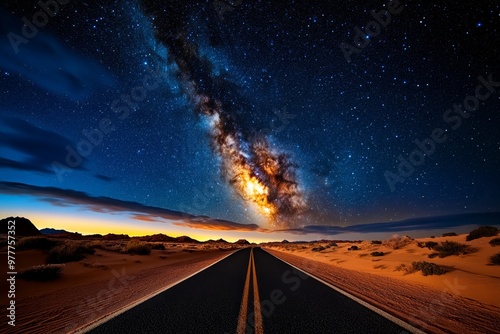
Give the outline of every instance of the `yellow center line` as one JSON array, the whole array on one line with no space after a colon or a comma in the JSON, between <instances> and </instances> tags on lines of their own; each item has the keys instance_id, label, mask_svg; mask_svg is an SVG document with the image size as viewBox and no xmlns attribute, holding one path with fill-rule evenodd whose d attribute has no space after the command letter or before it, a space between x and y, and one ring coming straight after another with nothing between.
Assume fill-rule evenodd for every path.
<instances>
[{"instance_id":1,"label":"yellow center line","mask_svg":"<svg viewBox=\"0 0 500 334\"><path fill-rule=\"evenodd\" d=\"M252 254L252 260L253 280L254 302L254 314L255 326L254 324L255 329L254 333L257 334L263 334L263 323L261 310L259 293L257 279L255 265L255 261L253 255L253 251Z\"/></svg>"},{"instance_id":2,"label":"yellow center line","mask_svg":"<svg viewBox=\"0 0 500 334\"><path fill-rule=\"evenodd\" d=\"M257 279L255 266L255 262L253 252L253 248L251 248L249 261L243 293L238 320L237 330L237 334L245 334L246 332L247 319L249 296L250 280L252 277L254 296L253 294L254 304L254 334L263 334L263 324L260 301Z\"/></svg>"},{"instance_id":3,"label":"yellow center line","mask_svg":"<svg viewBox=\"0 0 500 334\"><path fill-rule=\"evenodd\" d=\"M240 310L238 320L237 330L237 334L245 334L247 317L248 307L249 288L250 284L251 271L251 267L253 256L252 249L251 249L246 278L244 288L241 305L240 306Z\"/></svg>"}]
</instances>

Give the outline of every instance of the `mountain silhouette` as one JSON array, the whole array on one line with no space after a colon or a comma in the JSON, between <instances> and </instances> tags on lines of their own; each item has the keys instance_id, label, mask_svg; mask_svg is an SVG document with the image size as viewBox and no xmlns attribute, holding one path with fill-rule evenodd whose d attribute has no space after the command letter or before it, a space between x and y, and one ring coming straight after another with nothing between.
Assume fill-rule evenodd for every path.
<instances>
[{"instance_id":1,"label":"mountain silhouette","mask_svg":"<svg viewBox=\"0 0 500 334\"><path fill-rule=\"evenodd\" d=\"M0 220L0 234L8 234L9 226L14 226L16 227L10 230L15 230L15 236L37 236L42 234L29 219L22 217L9 217ZM14 221L16 224L9 224L9 221Z\"/></svg>"}]
</instances>

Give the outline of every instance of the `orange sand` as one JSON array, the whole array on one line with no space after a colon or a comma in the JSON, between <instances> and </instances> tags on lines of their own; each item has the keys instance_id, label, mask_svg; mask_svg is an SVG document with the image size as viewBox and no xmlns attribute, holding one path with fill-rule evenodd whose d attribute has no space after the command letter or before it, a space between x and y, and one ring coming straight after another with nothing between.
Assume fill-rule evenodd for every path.
<instances>
[{"instance_id":1,"label":"orange sand","mask_svg":"<svg viewBox=\"0 0 500 334\"><path fill-rule=\"evenodd\" d=\"M57 280L49 282L38 282L26 281L18 278L16 282L16 326L14 332L45 333L67 333L96 320L162 288L186 277L228 255L234 248L225 246L227 250L220 251L218 244L208 245L197 244L187 245L166 245L166 250L152 250L151 254L146 256L124 254L97 249L95 253L78 262L66 263L62 276ZM27 250L16 253L16 270L45 263L46 254L38 250ZM0 324L0 333L12 333L14 328L7 325L7 317ZM3 310L7 305L7 296L5 292L0 299L0 306ZM1 291L7 291L6 283L3 279L0 286ZM6 258L5 252L1 252L2 258Z\"/></svg>"},{"instance_id":2,"label":"orange sand","mask_svg":"<svg viewBox=\"0 0 500 334\"><path fill-rule=\"evenodd\" d=\"M373 245L367 241L360 243L342 243L320 252L312 252L312 247L325 246L329 243L305 244L271 244L266 248L269 252L387 311L413 323L426 332L439 333L500 333L500 267L488 265L488 260L491 255L500 252L500 247L493 247L487 243L493 238L483 238L467 242L464 235L459 236L419 239L401 249L394 250L382 245ZM477 250L472 254L429 259L427 255L434 251L417 247L416 242L429 241L441 242L447 240L467 243ZM394 271L395 267L403 263L411 266L412 261L422 261L433 262L451 270L447 274L436 276L424 276L419 272L406 275L401 271ZM369 254L374 251L381 251L387 254L380 257L374 257ZM357 245L361 250L351 251L346 250L352 245Z\"/></svg>"}]
</instances>

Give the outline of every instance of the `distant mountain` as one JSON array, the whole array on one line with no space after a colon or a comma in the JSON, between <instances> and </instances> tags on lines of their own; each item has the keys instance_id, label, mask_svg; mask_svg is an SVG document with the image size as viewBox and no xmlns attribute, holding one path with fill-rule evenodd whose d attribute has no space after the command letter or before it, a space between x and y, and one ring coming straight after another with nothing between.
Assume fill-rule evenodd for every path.
<instances>
[{"instance_id":1,"label":"distant mountain","mask_svg":"<svg viewBox=\"0 0 500 334\"><path fill-rule=\"evenodd\" d=\"M130 238L131 237L125 234L116 234L110 233L105 235L100 239L105 240L129 240Z\"/></svg>"},{"instance_id":2,"label":"distant mountain","mask_svg":"<svg viewBox=\"0 0 500 334\"><path fill-rule=\"evenodd\" d=\"M77 232L71 232L61 229L59 230L51 228L45 228L39 231L42 232L40 233L56 238L80 239L82 238L82 234Z\"/></svg>"},{"instance_id":3,"label":"distant mountain","mask_svg":"<svg viewBox=\"0 0 500 334\"><path fill-rule=\"evenodd\" d=\"M228 243L227 241L221 238L221 239L216 240L212 240L212 239L206 241L205 243Z\"/></svg>"},{"instance_id":4,"label":"distant mountain","mask_svg":"<svg viewBox=\"0 0 500 334\"><path fill-rule=\"evenodd\" d=\"M9 221L15 221L15 236L37 236L42 234L40 232L29 219L22 217L9 217L0 220L0 234L8 234Z\"/></svg>"},{"instance_id":5,"label":"distant mountain","mask_svg":"<svg viewBox=\"0 0 500 334\"><path fill-rule=\"evenodd\" d=\"M250 245L250 241L249 243L246 239L239 239L238 241L234 242L235 244Z\"/></svg>"},{"instance_id":6,"label":"distant mountain","mask_svg":"<svg viewBox=\"0 0 500 334\"><path fill-rule=\"evenodd\" d=\"M169 242L176 241L176 238L163 234L159 233L161 234L156 234L148 236L139 237L139 239L142 241L153 242Z\"/></svg>"},{"instance_id":7,"label":"distant mountain","mask_svg":"<svg viewBox=\"0 0 500 334\"><path fill-rule=\"evenodd\" d=\"M175 238L176 243L177 242L184 243L199 243L199 241L191 238L187 236L182 236Z\"/></svg>"},{"instance_id":8,"label":"distant mountain","mask_svg":"<svg viewBox=\"0 0 500 334\"><path fill-rule=\"evenodd\" d=\"M68 231L61 229L48 228L44 228L40 230L41 233L46 235L61 234L68 233Z\"/></svg>"}]
</instances>

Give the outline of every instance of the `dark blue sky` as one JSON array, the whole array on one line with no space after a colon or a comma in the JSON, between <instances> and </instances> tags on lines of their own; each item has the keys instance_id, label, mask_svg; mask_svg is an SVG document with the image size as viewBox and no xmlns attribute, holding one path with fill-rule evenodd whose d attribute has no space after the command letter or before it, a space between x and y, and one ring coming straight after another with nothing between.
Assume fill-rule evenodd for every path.
<instances>
[{"instance_id":1,"label":"dark blue sky","mask_svg":"<svg viewBox=\"0 0 500 334\"><path fill-rule=\"evenodd\" d=\"M420 217L500 210L500 113L500 78L499 53L500 5L491 0L459 4L449 1L429 3L407 2L388 6L395 12L376 36L363 35L355 45L356 26L362 31L374 18L370 11L380 12L388 7L385 2L328 3L309 1L268 2L243 0L223 13L213 0L203 2L167 1L162 5L149 1L68 2L43 25L27 39L22 30L24 16L31 22L41 6L5 3L1 10L0 74L1 96L0 180L80 191L95 197L101 196L243 223L265 224L253 201L242 195L228 179L227 158L208 133L214 129L210 113L197 110L201 96L221 105L224 134L237 136L240 150L258 179L263 167L254 161L252 147L261 135L270 151L286 156L286 172L259 180L271 190L267 201L278 209L282 221L292 221L290 228L305 225L347 225ZM413 152L434 133L435 141L427 155ZM469 103L475 110L461 115L455 105ZM293 182L293 195L282 189L283 182ZM68 147L80 155L67 161ZM298 195L303 203L290 209ZM349 63L344 54L348 47L352 51Z\"/></svg>"}]
</instances>

